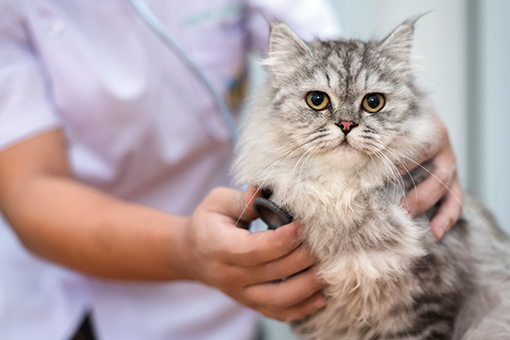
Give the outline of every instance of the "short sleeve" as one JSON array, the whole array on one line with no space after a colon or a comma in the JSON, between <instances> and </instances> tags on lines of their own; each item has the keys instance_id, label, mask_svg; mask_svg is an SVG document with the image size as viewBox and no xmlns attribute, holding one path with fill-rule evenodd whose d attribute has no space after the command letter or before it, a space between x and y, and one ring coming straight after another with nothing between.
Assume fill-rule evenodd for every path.
<instances>
[{"instance_id":1,"label":"short sleeve","mask_svg":"<svg viewBox=\"0 0 510 340\"><path fill-rule=\"evenodd\" d=\"M35 50L24 25L20 1L10 1L0 0L0 151L21 141L39 134L56 128L60 126L60 120L56 114L49 98L47 83Z\"/></svg>"},{"instance_id":2,"label":"short sleeve","mask_svg":"<svg viewBox=\"0 0 510 340\"><path fill-rule=\"evenodd\" d=\"M309 41L316 37L320 39L332 39L340 37L341 33L341 29L339 24L334 15L332 8L326 0L248 0L248 20L249 42L251 48L262 51L267 49L269 30L267 19L280 21L285 23L291 27L295 33L303 39Z\"/></svg>"}]
</instances>

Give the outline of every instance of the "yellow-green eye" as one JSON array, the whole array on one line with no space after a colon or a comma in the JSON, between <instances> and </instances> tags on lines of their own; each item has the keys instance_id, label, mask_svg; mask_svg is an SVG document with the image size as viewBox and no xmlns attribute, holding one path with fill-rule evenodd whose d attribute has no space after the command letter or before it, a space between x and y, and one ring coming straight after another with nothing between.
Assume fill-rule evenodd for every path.
<instances>
[{"instance_id":1,"label":"yellow-green eye","mask_svg":"<svg viewBox=\"0 0 510 340\"><path fill-rule=\"evenodd\" d=\"M317 91L315 91L307 94L306 100L308 105L313 109L316 110L322 110L328 107L330 103L330 101L329 97L326 93Z\"/></svg>"},{"instance_id":2,"label":"yellow-green eye","mask_svg":"<svg viewBox=\"0 0 510 340\"><path fill-rule=\"evenodd\" d=\"M385 99L383 95L378 93L370 93L365 96L362 102L362 108L366 111L372 113L377 112L382 109L385 103Z\"/></svg>"}]
</instances>

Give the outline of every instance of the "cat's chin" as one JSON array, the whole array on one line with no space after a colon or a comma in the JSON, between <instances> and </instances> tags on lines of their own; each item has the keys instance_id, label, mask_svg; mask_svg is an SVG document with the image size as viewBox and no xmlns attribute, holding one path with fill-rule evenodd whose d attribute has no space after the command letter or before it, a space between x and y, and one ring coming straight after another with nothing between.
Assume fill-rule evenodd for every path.
<instances>
[{"instance_id":1,"label":"cat's chin","mask_svg":"<svg viewBox=\"0 0 510 340\"><path fill-rule=\"evenodd\" d=\"M344 150L347 152L349 152L353 150L352 146L351 145L347 140L348 139L343 139L339 145L337 149Z\"/></svg>"},{"instance_id":2,"label":"cat's chin","mask_svg":"<svg viewBox=\"0 0 510 340\"><path fill-rule=\"evenodd\" d=\"M331 150L327 153L323 155L326 163L338 169L350 171L356 171L364 167L371 160L365 153L361 152L348 143L342 142L340 145Z\"/></svg>"}]
</instances>

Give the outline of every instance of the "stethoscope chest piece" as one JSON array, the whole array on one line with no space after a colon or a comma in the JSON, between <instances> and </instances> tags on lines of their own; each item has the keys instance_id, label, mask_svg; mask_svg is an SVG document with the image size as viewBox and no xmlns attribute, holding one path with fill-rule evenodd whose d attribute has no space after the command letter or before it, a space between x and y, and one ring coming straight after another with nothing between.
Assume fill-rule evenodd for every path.
<instances>
[{"instance_id":1,"label":"stethoscope chest piece","mask_svg":"<svg viewBox=\"0 0 510 340\"><path fill-rule=\"evenodd\" d=\"M288 224L292 222L292 216L291 216L277 205L271 201L265 198L259 197L254 199L252 206L259 217L268 227L270 229L274 230L281 226Z\"/></svg>"}]
</instances>

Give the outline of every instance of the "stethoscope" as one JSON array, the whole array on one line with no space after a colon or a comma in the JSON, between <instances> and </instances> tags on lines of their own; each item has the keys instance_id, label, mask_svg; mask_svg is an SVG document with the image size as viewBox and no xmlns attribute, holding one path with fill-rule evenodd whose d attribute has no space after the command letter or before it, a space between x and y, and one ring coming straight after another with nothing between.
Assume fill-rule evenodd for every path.
<instances>
[{"instance_id":1,"label":"stethoscope","mask_svg":"<svg viewBox=\"0 0 510 340\"><path fill-rule=\"evenodd\" d=\"M237 126L232 113L225 100L214 88L206 75L201 70L194 61L190 59L178 42L173 38L166 28L143 0L129 0L131 4L140 17L162 42L166 46L173 52L200 81L211 96L219 109L226 126L234 143L237 141ZM268 199L271 197L256 197L253 202L253 208L262 221L267 225L269 229L275 229L281 226L292 222L292 216Z\"/></svg>"}]
</instances>

